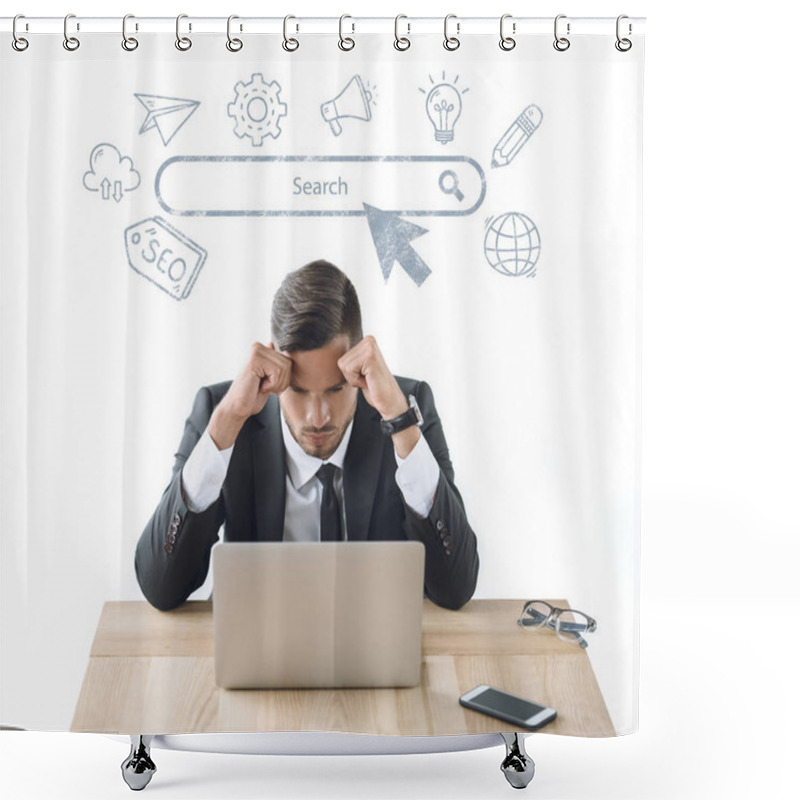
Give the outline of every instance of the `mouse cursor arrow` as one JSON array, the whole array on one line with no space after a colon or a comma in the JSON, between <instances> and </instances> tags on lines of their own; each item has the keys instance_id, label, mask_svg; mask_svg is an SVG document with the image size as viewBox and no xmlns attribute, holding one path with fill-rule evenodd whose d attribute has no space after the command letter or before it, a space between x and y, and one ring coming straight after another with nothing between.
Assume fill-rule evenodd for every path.
<instances>
[{"instance_id":1,"label":"mouse cursor arrow","mask_svg":"<svg viewBox=\"0 0 800 800\"><path fill-rule=\"evenodd\" d=\"M382 269L384 279L388 281L395 261L399 262L401 266L416 284L420 287L431 273L430 269L409 243L429 230L404 220L396 213L383 211L367 204L362 203L366 212L370 230Z\"/></svg>"}]
</instances>

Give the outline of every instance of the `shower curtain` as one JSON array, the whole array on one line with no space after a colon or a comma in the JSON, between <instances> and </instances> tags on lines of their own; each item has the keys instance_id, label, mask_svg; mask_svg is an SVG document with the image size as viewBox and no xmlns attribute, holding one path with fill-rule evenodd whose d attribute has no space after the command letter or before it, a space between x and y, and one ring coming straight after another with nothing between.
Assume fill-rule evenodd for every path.
<instances>
[{"instance_id":1,"label":"shower curtain","mask_svg":"<svg viewBox=\"0 0 800 800\"><path fill-rule=\"evenodd\" d=\"M424 381L430 387L480 561L473 599L564 599L597 621L585 650L617 735L637 728L639 495L642 35L619 39L612 19L597 29L561 26L505 19L504 40L475 20L382 21L375 31L330 19L316 28L294 19L226 29L224 20L175 32L142 31L123 48L119 32L45 33L28 32L24 49L3 32L1 45L1 422L2 672L0 704L3 725L45 730L69 729L104 603L145 600L133 566L137 544L170 479L172 460L198 388L235 378L255 342L269 343L271 299L288 273L319 258L334 263L350 278L359 296L364 326L393 374ZM208 599L211 576L189 599Z\"/></svg>"}]
</instances>

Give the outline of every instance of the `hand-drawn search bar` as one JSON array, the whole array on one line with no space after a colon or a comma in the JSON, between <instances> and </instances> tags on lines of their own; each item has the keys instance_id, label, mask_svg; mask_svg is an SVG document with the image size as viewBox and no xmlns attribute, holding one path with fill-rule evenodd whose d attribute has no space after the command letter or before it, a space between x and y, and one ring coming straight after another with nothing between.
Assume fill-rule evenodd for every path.
<instances>
[{"instance_id":1,"label":"hand-drawn search bar","mask_svg":"<svg viewBox=\"0 0 800 800\"><path fill-rule=\"evenodd\" d=\"M177 156L164 161L155 178L155 195L164 210L176 216L362 216L366 215L365 203L387 212L405 216L460 216L472 214L482 203L486 193L486 177L480 165L471 158L459 156Z\"/></svg>"}]
</instances>

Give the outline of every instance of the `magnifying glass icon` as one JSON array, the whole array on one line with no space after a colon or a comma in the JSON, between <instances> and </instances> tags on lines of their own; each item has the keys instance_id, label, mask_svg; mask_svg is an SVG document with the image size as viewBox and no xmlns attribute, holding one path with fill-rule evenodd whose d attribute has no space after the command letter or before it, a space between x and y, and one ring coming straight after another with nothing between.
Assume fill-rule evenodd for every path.
<instances>
[{"instance_id":1,"label":"magnifying glass icon","mask_svg":"<svg viewBox=\"0 0 800 800\"><path fill-rule=\"evenodd\" d=\"M465 195L458 189L458 180L456 174L451 170L447 170L442 172L439 178L439 185L442 192L455 195L458 201L463 201Z\"/></svg>"}]
</instances>

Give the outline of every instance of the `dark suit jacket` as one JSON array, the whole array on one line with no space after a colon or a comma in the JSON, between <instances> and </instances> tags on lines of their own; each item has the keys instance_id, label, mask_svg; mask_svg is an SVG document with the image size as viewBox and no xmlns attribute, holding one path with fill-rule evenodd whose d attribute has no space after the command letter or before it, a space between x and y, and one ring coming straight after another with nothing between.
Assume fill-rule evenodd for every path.
<instances>
[{"instance_id":1,"label":"dark suit jacket","mask_svg":"<svg viewBox=\"0 0 800 800\"><path fill-rule=\"evenodd\" d=\"M208 571L211 547L217 542L220 525L225 522L225 541L281 541L283 537L286 484L285 454L278 397L272 394L261 412L247 420L237 438L220 496L205 512L189 512L181 493L181 469L207 426L213 410L231 385L227 382L204 387L197 393L175 460L171 481L140 538L135 553L135 573L145 597L155 607L165 611L179 606L204 582ZM474 592L479 565L476 538L467 521L461 497L456 487L449 453L430 387L425 382L396 378L404 394L414 394L423 416L422 431L441 470L433 508L427 518L421 518L406 504L394 478L397 466L392 440L380 431L380 415L368 404L359 390L352 432L343 467L343 485L348 540L418 540L425 545L425 593L435 604L456 610L468 601Z\"/></svg>"}]
</instances>

